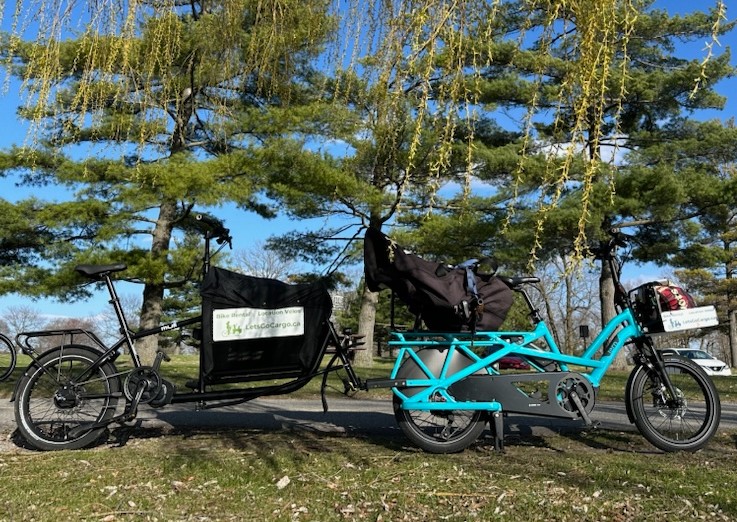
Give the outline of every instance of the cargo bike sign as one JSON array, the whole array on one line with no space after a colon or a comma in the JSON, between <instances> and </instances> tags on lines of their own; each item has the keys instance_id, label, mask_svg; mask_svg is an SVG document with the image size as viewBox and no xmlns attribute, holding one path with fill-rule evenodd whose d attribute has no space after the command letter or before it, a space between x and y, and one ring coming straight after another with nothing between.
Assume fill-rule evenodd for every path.
<instances>
[{"instance_id":1,"label":"cargo bike sign","mask_svg":"<svg viewBox=\"0 0 737 522\"><path fill-rule=\"evenodd\" d=\"M718 317L714 306L702 306L704 307L689 308L678 310L665 311L661 312L661 316L664 332L673 332L715 326L719 324Z\"/></svg>"},{"instance_id":2,"label":"cargo bike sign","mask_svg":"<svg viewBox=\"0 0 737 522\"><path fill-rule=\"evenodd\" d=\"M263 309L243 307L243 308L220 309L213 312L213 342L297 336L304 335L304 307L290 307L274 309Z\"/></svg>"}]
</instances>

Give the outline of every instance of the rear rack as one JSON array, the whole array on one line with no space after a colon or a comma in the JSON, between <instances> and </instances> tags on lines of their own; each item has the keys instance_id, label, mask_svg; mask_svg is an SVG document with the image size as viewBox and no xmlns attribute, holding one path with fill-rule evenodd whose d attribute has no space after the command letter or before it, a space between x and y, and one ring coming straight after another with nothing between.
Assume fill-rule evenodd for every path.
<instances>
[{"instance_id":1,"label":"rear rack","mask_svg":"<svg viewBox=\"0 0 737 522\"><path fill-rule=\"evenodd\" d=\"M69 329L62 329L22 332L16 336L16 343L26 355L35 356L38 352L38 347L34 347L31 343L33 339L53 337L60 337L60 346L75 343L75 335L78 340L81 337L89 342L77 341L77 344L83 344L89 346L91 340L91 345L99 348L104 351L108 349L103 342L91 331L77 328L71 328Z\"/></svg>"}]
</instances>

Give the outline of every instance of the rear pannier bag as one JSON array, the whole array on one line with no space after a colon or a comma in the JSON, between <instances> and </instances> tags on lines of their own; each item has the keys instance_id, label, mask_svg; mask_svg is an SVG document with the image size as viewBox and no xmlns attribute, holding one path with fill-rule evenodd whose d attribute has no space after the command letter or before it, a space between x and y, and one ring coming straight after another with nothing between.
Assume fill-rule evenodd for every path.
<instances>
[{"instance_id":1,"label":"rear pannier bag","mask_svg":"<svg viewBox=\"0 0 737 522\"><path fill-rule=\"evenodd\" d=\"M332 302L323 280L307 284L288 284L277 280L243 275L213 266L205 276L201 289L203 308L202 372L207 382L252 381L270 378L276 375L286 378L309 374L319 363L332 309Z\"/></svg>"},{"instance_id":2,"label":"rear pannier bag","mask_svg":"<svg viewBox=\"0 0 737 522\"><path fill-rule=\"evenodd\" d=\"M466 269L450 267L441 263L429 261L407 252L378 230L369 227L364 240L364 259L366 284L369 290L376 292L389 287L407 305L412 313L420 316L429 330L441 332L480 331L496 331L504 320L513 302L513 292L504 282L490 274L469 273ZM475 307L475 293L481 301L481 306Z\"/></svg>"}]
</instances>

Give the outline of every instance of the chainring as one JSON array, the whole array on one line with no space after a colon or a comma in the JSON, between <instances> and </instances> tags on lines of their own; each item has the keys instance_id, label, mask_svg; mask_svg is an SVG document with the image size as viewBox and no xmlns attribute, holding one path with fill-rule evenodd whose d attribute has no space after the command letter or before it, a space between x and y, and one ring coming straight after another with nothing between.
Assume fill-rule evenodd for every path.
<instances>
[{"instance_id":1,"label":"chainring","mask_svg":"<svg viewBox=\"0 0 737 522\"><path fill-rule=\"evenodd\" d=\"M161 390L162 383L162 379L158 371L151 367L145 366L141 366L131 371L126 378L123 390L126 398L130 401L134 399L139 389L139 385L144 388L138 403L148 403L158 396Z\"/></svg>"},{"instance_id":2,"label":"chainring","mask_svg":"<svg viewBox=\"0 0 737 522\"><path fill-rule=\"evenodd\" d=\"M586 378L570 374L559 381L556 387L556 399L562 410L573 413L580 413L571 397L571 393L575 391L579 398L586 412L589 413L593 410L595 403L595 391L593 386Z\"/></svg>"}]
</instances>

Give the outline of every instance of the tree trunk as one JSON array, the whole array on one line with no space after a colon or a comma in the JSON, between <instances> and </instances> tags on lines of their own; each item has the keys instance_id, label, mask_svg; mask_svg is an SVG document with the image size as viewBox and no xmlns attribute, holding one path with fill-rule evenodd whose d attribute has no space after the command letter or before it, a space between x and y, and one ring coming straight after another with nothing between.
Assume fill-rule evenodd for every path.
<instances>
[{"instance_id":1,"label":"tree trunk","mask_svg":"<svg viewBox=\"0 0 737 522\"><path fill-rule=\"evenodd\" d=\"M359 318L358 334L366 336L362 340L366 343L362 346L366 349L356 352L355 365L362 367L370 367L373 365L374 345L374 330L376 313L376 309L378 301L378 293L371 292L365 285L361 297L361 304Z\"/></svg>"},{"instance_id":2,"label":"tree trunk","mask_svg":"<svg viewBox=\"0 0 737 522\"><path fill-rule=\"evenodd\" d=\"M168 253L173 227L177 211L176 202L163 202L159 209L159 215L154 228L152 237L151 256L157 261L163 261ZM163 305L165 286L164 280L149 280L145 281L140 319L140 329L147 329L154 328L160 325L163 312ZM136 347L144 364L152 364L158 347L159 335L153 335L136 341Z\"/></svg>"},{"instance_id":3,"label":"tree trunk","mask_svg":"<svg viewBox=\"0 0 737 522\"><path fill-rule=\"evenodd\" d=\"M602 267L599 282L601 313L602 328L612 319L617 315L616 309L614 303L614 281L610 266L607 262L602 262ZM621 350L612 364L612 368L617 369L623 369L627 367L626 358L626 354L625 350Z\"/></svg>"},{"instance_id":4,"label":"tree trunk","mask_svg":"<svg viewBox=\"0 0 737 522\"><path fill-rule=\"evenodd\" d=\"M610 320L616 316L616 310L614 304L614 279L609 265L604 261L600 274L599 283L600 296L601 314L602 327L607 324Z\"/></svg>"},{"instance_id":5,"label":"tree trunk","mask_svg":"<svg viewBox=\"0 0 737 522\"><path fill-rule=\"evenodd\" d=\"M731 310L729 313L729 341L731 360L731 367L737 367L737 310Z\"/></svg>"}]
</instances>

